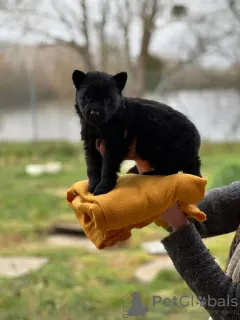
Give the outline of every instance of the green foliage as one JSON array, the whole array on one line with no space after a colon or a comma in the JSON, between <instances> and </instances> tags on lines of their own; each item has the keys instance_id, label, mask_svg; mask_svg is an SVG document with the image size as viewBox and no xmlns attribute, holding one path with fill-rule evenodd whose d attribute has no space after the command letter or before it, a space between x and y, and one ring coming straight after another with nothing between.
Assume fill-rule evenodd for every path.
<instances>
[{"instance_id":1,"label":"green foliage","mask_svg":"<svg viewBox=\"0 0 240 320\"><path fill-rule=\"evenodd\" d=\"M76 180L86 179L86 170L85 161L81 144L74 144L48 142L32 144L1 144L0 149L0 210L1 214L0 235L0 256L37 256L49 258L49 264L37 272L16 279L0 278L0 320L78 320L113 320L122 319L122 307L120 299L130 291L135 290L139 292L144 302L150 305L152 295L161 295L165 297L188 296L193 295L174 270L161 272L152 284L142 284L135 282L134 273L138 266L155 258L148 255L140 247L140 243L144 241L160 239L167 234L155 226L150 226L141 230L134 230L130 243L130 248L113 249L96 252L77 247L72 248L54 247L47 242L47 232L50 226L57 221L64 220L77 223L75 215L65 202L65 192ZM230 163L240 164L240 151L239 144L225 145L217 145L203 144L201 150L203 166L203 174L211 181L225 164ZM159 305L147 314L143 319L151 320L158 319L202 320L207 318L206 312L190 308L167 308ZM61 161L64 169L56 175L44 175L37 177L28 176L25 172L25 165L33 161L37 163L48 161ZM208 240L208 246L213 254L223 262L229 249L230 239L221 237L222 241ZM58 194L58 188L62 193ZM232 179L237 180L235 175Z\"/></svg>"},{"instance_id":2,"label":"green foliage","mask_svg":"<svg viewBox=\"0 0 240 320\"><path fill-rule=\"evenodd\" d=\"M66 142L56 141L58 142L25 143L27 144L15 143L1 143L0 148L0 157L6 157L25 158L32 159L36 158L47 159L61 159L71 157L77 157L82 149L80 144L78 145L74 144L70 144Z\"/></svg>"},{"instance_id":3,"label":"green foliage","mask_svg":"<svg viewBox=\"0 0 240 320\"><path fill-rule=\"evenodd\" d=\"M230 184L235 181L240 181L240 165L238 164L229 164L224 166L218 171L213 179L213 181L211 187L213 188L223 186Z\"/></svg>"},{"instance_id":4,"label":"green foliage","mask_svg":"<svg viewBox=\"0 0 240 320\"><path fill-rule=\"evenodd\" d=\"M217 155L227 155L228 158L232 156L233 155L239 155L240 157L240 143L238 142L213 143L206 141L204 141L201 146L201 155L204 156L210 156L214 157Z\"/></svg>"}]
</instances>

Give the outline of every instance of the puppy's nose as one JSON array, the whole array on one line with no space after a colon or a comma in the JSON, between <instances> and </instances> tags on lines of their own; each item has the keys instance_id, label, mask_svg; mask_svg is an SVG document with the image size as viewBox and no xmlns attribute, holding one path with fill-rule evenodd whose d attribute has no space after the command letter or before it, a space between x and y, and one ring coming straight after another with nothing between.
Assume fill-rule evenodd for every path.
<instances>
[{"instance_id":1,"label":"puppy's nose","mask_svg":"<svg viewBox=\"0 0 240 320\"><path fill-rule=\"evenodd\" d=\"M92 116L98 116L99 114L99 112L97 111L91 111L90 114Z\"/></svg>"}]
</instances>

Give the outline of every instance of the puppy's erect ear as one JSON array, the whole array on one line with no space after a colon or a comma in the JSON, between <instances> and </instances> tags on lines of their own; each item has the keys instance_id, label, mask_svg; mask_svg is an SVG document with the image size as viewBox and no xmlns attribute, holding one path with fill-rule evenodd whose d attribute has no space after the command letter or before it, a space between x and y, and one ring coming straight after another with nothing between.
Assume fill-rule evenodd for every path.
<instances>
[{"instance_id":1,"label":"puppy's erect ear","mask_svg":"<svg viewBox=\"0 0 240 320\"><path fill-rule=\"evenodd\" d=\"M78 91L79 89L79 88L83 81L86 75L84 72L77 70L75 70L72 75L72 79L75 86Z\"/></svg>"},{"instance_id":2,"label":"puppy's erect ear","mask_svg":"<svg viewBox=\"0 0 240 320\"><path fill-rule=\"evenodd\" d=\"M122 72L120 73L119 73L114 76L113 75L113 80L115 81L117 86L121 93L124 88L126 84L127 80L128 77L127 72Z\"/></svg>"}]
</instances>

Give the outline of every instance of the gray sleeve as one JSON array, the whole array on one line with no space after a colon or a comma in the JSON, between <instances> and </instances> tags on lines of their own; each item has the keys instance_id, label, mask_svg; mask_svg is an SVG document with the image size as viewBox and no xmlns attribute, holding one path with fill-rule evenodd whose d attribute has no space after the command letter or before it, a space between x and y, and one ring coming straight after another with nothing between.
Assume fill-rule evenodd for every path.
<instances>
[{"instance_id":1,"label":"gray sleeve","mask_svg":"<svg viewBox=\"0 0 240 320\"><path fill-rule=\"evenodd\" d=\"M179 230L171 234L161 241L163 244L173 262L176 269L183 279L203 304L204 307L214 319L240 319L240 283L233 283L231 278L225 274L215 261L202 241L201 236L192 223L190 225ZM215 299L216 305L212 304L210 299ZM230 317L234 314L236 318ZM223 303L223 298L226 303ZM226 304L228 300L230 303Z\"/></svg>"},{"instance_id":2,"label":"gray sleeve","mask_svg":"<svg viewBox=\"0 0 240 320\"><path fill-rule=\"evenodd\" d=\"M235 231L240 223L240 182L235 182L231 184L226 186L213 189L206 194L203 200L202 200L197 204L200 210L206 213L207 217L207 221L200 223L194 220L191 220L202 237L203 238L208 237L215 236L228 233Z\"/></svg>"}]
</instances>

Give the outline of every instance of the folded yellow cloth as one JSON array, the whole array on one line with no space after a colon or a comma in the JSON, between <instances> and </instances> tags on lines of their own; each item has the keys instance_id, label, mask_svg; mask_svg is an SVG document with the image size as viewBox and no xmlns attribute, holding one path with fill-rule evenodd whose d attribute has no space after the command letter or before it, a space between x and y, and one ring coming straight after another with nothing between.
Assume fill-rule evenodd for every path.
<instances>
[{"instance_id":1,"label":"folded yellow cloth","mask_svg":"<svg viewBox=\"0 0 240 320\"><path fill-rule=\"evenodd\" d=\"M99 249L115 245L117 242L125 240L131 237L131 230L135 228L142 228L152 223L154 223L165 228L169 226L160 218L166 209L178 202L181 210L191 217L199 221L205 221L206 215L197 208L196 203L201 200L204 196L207 180L196 176L185 174L176 174L168 176L151 176L128 174L119 176L116 187L107 194L95 196L88 192L88 181L86 180L75 183L67 192L67 201L69 205L74 211L81 226L86 235L95 245Z\"/></svg>"}]
</instances>

